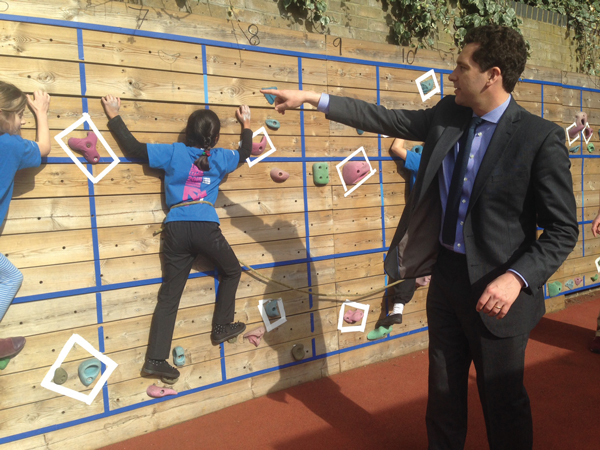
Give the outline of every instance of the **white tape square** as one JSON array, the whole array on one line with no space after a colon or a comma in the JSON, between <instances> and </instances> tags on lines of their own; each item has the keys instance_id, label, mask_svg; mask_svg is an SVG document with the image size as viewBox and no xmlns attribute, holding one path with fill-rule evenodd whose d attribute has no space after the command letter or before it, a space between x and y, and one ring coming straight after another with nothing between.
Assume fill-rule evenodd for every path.
<instances>
[{"instance_id":1,"label":"white tape square","mask_svg":"<svg viewBox=\"0 0 600 450\"><path fill-rule=\"evenodd\" d=\"M41 386L47 389L83 402L89 405L91 404L117 366L119 365L108 357L99 352L80 335L73 334L66 343L55 362L51 367L41 383ZM93 388L91 392L87 395L54 383L53 379L55 371L61 366L74 344L77 344L90 353L94 357L105 364L106 368L104 372Z\"/></svg>"},{"instance_id":2,"label":"white tape square","mask_svg":"<svg viewBox=\"0 0 600 450\"><path fill-rule=\"evenodd\" d=\"M436 94L441 92L439 84L434 70L433 69L418 77L415 81L417 85L419 92L423 102L427 101L428 99L432 97ZM422 89L421 82L426 80L431 77L434 82L434 87L431 91L426 94L424 94Z\"/></svg>"},{"instance_id":3,"label":"white tape square","mask_svg":"<svg viewBox=\"0 0 600 450\"><path fill-rule=\"evenodd\" d=\"M569 146L571 146L580 139L580 133L577 133L576 137L572 140L571 139L569 134L569 130L577 125L576 122L573 122L570 126L565 129L566 131L567 138L569 141Z\"/></svg>"},{"instance_id":4,"label":"white tape square","mask_svg":"<svg viewBox=\"0 0 600 450\"><path fill-rule=\"evenodd\" d=\"M264 126L259 129L253 133L253 138L260 134L264 134L266 138L269 145L269 150L264 152L256 158L252 160L249 158L246 160L250 168L251 167L258 163L268 156L275 152L276 148L274 147L270 138Z\"/></svg>"},{"instance_id":5,"label":"white tape square","mask_svg":"<svg viewBox=\"0 0 600 450\"><path fill-rule=\"evenodd\" d=\"M93 122L88 113L83 113L81 118L59 134L55 136L55 140L92 183L96 184L98 182L116 166L120 161L108 144ZM68 145L63 142L62 138L63 138L85 122L87 122L104 147L113 159L113 162L107 167L95 178L84 166L68 146Z\"/></svg>"},{"instance_id":6,"label":"white tape square","mask_svg":"<svg viewBox=\"0 0 600 450\"><path fill-rule=\"evenodd\" d=\"M342 183L345 192L344 197L346 197L349 195L369 178L377 172L377 170L371 166L370 162L364 149L364 147L361 147L358 149L338 164L336 166L337 171ZM350 160L361 151L367 163L369 164L370 172L355 185L349 190L348 190L344 179L341 170L342 166Z\"/></svg>"},{"instance_id":7,"label":"white tape square","mask_svg":"<svg viewBox=\"0 0 600 450\"><path fill-rule=\"evenodd\" d=\"M343 333L348 332L364 332L366 327L367 320L369 309L369 305L352 302L347 300L341 306L338 324L338 330ZM344 322L345 307L349 307L363 310L364 312L362 321L360 325L354 326L343 326Z\"/></svg>"},{"instance_id":8,"label":"white tape square","mask_svg":"<svg viewBox=\"0 0 600 450\"><path fill-rule=\"evenodd\" d=\"M276 299L280 315L280 319L272 323L265 310L264 304L274 300L269 299L259 300L258 308L266 328L266 331L269 332L287 321L284 309L283 300L280 298Z\"/></svg>"},{"instance_id":9,"label":"white tape square","mask_svg":"<svg viewBox=\"0 0 600 450\"><path fill-rule=\"evenodd\" d=\"M593 135L591 132L589 138L586 139L585 134L585 130L592 127L589 126L589 122L588 124L587 122L583 130L582 131L584 140L587 146L589 143Z\"/></svg>"}]
</instances>

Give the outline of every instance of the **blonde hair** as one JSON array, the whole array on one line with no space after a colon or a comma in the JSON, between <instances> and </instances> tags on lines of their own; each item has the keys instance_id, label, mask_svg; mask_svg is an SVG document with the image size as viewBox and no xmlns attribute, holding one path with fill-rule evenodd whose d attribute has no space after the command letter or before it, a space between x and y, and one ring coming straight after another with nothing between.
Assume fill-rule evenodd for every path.
<instances>
[{"instance_id":1,"label":"blonde hair","mask_svg":"<svg viewBox=\"0 0 600 450\"><path fill-rule=\"evenodd\" d=\"M14 130L14 115L25 109L27 105L27 97L22 91L12 84L0 81L0 132L14 134L18 132L18 130Z\"/></svg>"}]
</instances>

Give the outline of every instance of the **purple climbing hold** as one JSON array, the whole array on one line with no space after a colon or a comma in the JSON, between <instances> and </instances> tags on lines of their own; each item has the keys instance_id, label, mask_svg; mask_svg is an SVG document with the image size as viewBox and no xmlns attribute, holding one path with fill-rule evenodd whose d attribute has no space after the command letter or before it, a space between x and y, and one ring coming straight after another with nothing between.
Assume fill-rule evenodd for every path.
<instances>
[{"instance_id":1,"label":"purple climbing hold","mask_svg":"<svg viewBox=\"0 0 600 450\"><path fill-rule=\"evenodd\" d=\"M266 136L263 135L263 136L262 140L258 143L253 143L252 146L251 155L256 156L260 155L265 149L267 143Z\"/></svg>"},{"instance_id":2,"label":"purple climbing hold","mask_svg":"<svg viewBox=\"0 0 600 450\"><path fill-rule=\"evenodd\" d=\"M365 161L350 161L343 166L342 171L342 175L346 184L350 185L355 184L363 178L369 174L370 170L369 164Z\"/></svg>"},{"instance_id":3,"label":"purple climbing hold","mask_svg":"<svg viewBox=\"0 0 600 450\"><path fill-rule=\"evenodd\" d=\"M270 175L273 181L278 182L283 182L288 179L289 175L288 173L278 168L273 168L270 173Z\"/></svg>"},{"instance_id":4,"label":"purple climbing hold","mask_svg":"<svg viewBox=\"0 0 600 450\"><path fill-rule=\"evenodd\" d=\"M100 156L96 148L98 138L93 131L89 131L86 138L69 138L68 143L69 147L73 150L82 153L85 159L91 164L95 164L99 162Z\"/></svg>"}]
</instances>

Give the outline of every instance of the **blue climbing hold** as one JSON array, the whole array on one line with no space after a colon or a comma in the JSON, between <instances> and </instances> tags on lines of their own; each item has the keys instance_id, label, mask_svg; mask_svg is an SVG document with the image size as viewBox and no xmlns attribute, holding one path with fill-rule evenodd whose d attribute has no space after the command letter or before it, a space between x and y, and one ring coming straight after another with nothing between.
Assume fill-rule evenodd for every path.
<instances>
[{"instance_id":1,"label":"blue climbing hold","mask_svg":"<svg viewBox=\"0 0 600 450\"><path fill-rule=\"evenodd\" d=\"M272 94L264 94L264 95L266 99L271 105L274 104L274 103L276 96ZM262 88L262 90L270 90L277 89L277 87L265 87L267 88Z\"/></svg>"},{"instance_id":2,"label":"blue climbing hold","mask_svg":"<svg viewBox=\"0 0 600 450\"><path fill-rule=\"evenodd\" d=\"M428 94L428 93L434 89L434 82L432 78L429 79L424 81L423 80L420 84L424 95Z\"/></svg>"},{"instance_id":3,"label":"blue climbing hold","mask_svg":"<svg viewBox=\"0 0 600 450\"><path fill-rule=\"evenodd\" d=\"M415 145L411 150L417 154L421 155L423 150L423 146L419 145Z\"/></svg>"},{"instance_id":4,"label":"blue climbing hold","mask_svg":"<svg viewBox=\"0 0 600 450\"><path fill-rule=\"evenodd\" d=\"M84 386L89 386L96 379L100 372L101 364L99 360L94 358L89 360L84 361L80 364L78 369L78 373L80 380Z\"/></svg>"},{"instance_id":5,"label":"blue climbing hold","mask_svg":"<svg viewBox=\"0 0 600 450\"><path fill-rule=\"evenodd\" d=\"M279 317L280 313L278 307L278 303L275 299L271 301L266 303L264 306L266 312L268 317Z\"/></svg>"},{"instance_id":6,"label":"blue climbing hold","mask_svg":"<svg viewBox=\"0 0 600 450\"><path fill-rule=\"evenodd\" d=\"M569 149L570 154L571 153L575 153L579 152L580 148L580 145L577 145L572 147Z\"/></svg>"},{"instance_id":7,"label":"blue climbing hold","mask_svg":"<svg viewBox=\"0 0 600 450\"><path fill-rule=\"evenodd\" d=\"M175 366L180 367L184 365L185 365L186 360L184 352L184 350L181 346L177 346L172 350L173 360Z\"/></svg>"},{"instance_id":8,"label":"blue climbing hold","mask_svg":"<svg viewBox=\"0 0 600 450\"><path fill-rule=\"evenodd\" d=\"M267 119L265 122L268 127L274 130L276 130L280 128L280 122L274 119Z\"/></svg>"},{"instance_id":9,"label":"blue climbing hold","mask_svg":"<svg viewBox=\"0 0 600 450\"><path fill-rule=\"evenodd\" d=\"M356 130L359 135L363 135L364 133L364 131L360 129L356 129Z\"/></svg>"}]
</instances>

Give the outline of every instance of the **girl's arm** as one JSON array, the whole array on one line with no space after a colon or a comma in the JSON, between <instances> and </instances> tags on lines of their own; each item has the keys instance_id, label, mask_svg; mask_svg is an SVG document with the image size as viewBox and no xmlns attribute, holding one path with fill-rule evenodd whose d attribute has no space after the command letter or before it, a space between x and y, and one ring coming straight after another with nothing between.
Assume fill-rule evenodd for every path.
<instances>
[{"instance_id":1,"label":"girl's arm","mask_svg":"<svg viewBox=\"0 0 600 450\"><path fill-rule=\"evenodd\" d=\"M239 155L239 163L242 163L250 156L252 148L252 136L253 132L250 128L250 120L251 116L250 109L247 105L242 105L236 112L236 117L243 127L241 138L241 145L238 151Z\"/></svg>"},{"instance_id":2,"label":"girl's arm","mask_svg":"<svg viewBox=\"0 0 600 450\"><path fill-rule=\"evenodd\" d=\"M36 117L37 129L37 143L42 157L47 157L51 149L50 138L50 134L48 120L48 115L50 96L45 91L38 90L33 93L33 99L29 94L27 97L28 105Z\"/></svg>"},{"instance_id":3,"label":"girl's arm","mask_svg":"<svg viewBox=\"0 0 600 450\"><path fill-rule=\"evenodd\" d=\"M109 129L113 134L119 146L127 158L139 158L148 161L148 154L147 145L138 141L131 133L119 114L120 104L120 98L110 95L106 95L101 101L106 114L109 119L108 124Z\"/></svg>"},{"instance_id":4,"label":"girl's arm","mask_svg":"<svg viewBox=\"0 0 600 450\"><path fill-rule=\"evenodd\" d=\"M390 148L390 151L395 155L406 161L407 155L407 150L403 147L404 141L405 140L396 138L393 142Z\"/></svg>"}]
</instances>

